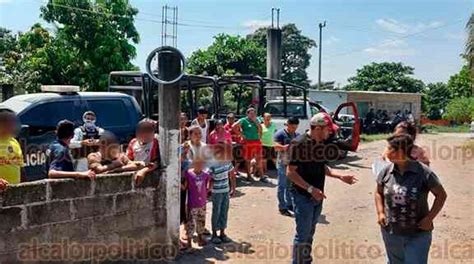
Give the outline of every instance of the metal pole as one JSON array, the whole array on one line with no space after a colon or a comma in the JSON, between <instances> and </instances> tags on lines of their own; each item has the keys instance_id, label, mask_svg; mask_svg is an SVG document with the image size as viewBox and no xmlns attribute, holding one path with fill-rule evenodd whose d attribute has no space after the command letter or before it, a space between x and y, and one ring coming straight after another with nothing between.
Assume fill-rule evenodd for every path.
<instances>
[{"instance_id":1,"label":"metal pole","mask_svg":"<svg viewBox=\"0 0 474 264\"><path fill-rule=\"evenodd\" d=\"M319 23L319 62L318 79L318 89L321 89L321 84L322 86L321 79L321 75L322 57L322 28L326 26L326 21L323 22L325 23Z\"/></svg>"}]
</instances>

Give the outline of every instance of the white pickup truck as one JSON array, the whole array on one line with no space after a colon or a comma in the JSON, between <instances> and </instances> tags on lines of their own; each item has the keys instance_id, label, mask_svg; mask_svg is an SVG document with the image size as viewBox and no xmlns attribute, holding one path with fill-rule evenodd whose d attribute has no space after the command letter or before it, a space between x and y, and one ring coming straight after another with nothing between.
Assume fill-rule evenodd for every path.
<instances>
[{"instance_id":1,"label":"white pickup truck","mask_svg":"<svg viewBox=\"0 0 474 264\"><path fill-rule=\"evenodd\" d=\"M320 112L325 112L330 114L335 122L339 127L340 129L337 133L340 138L350 140L352 145L352 150L356 150L360 140L360 124L357 109L354 103L345 103L340 105L334 112L320 104L307 100L295 98L287 98L286 105L286 112L284 101L281 99L270 100L265 103L263 112L270 113L273 121L276 125L278 129L283 128L286 121L290 116L297 117L300 119L300 124L297 132L302 133L309 128L309 122L312 116ZM342 114L344 108L350 108L353 115L347 114Z\"/></svg>"}]
</instances>

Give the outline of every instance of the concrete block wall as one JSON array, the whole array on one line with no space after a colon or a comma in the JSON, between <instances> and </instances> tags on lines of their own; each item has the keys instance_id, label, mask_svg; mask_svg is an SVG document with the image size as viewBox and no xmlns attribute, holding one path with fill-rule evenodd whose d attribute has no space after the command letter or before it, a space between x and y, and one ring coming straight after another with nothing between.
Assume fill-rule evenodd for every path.
<instances>
[{"instance_id":1,"label":"concrete block wall","mask_svg":"<svg viewBox=\"0 0 474 264\"><path fill-rule=\"evenodd\" d=\"M173 258L177 253L178 233L171 234L167 229L167 218L166 178L160 171L147 177L141 185L135 186L132 173L109 175L99 175L95 181L83 179L50 179L11 186L4 192L0 194L0 263L16 263L20 262L39 263L54 261L60 263L95 262L93 263L112 262L131 263L141 259L150 262Z\"/></svg>"}]
</instances>

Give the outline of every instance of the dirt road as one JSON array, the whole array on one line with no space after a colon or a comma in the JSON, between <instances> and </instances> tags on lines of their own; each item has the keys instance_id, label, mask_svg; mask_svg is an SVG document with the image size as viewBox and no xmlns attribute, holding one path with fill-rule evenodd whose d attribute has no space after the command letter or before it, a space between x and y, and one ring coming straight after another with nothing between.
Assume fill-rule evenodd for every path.
<instances>
[{"instance_id":1,"label":"dirt road","mask_svg":"<svg viewBox=\"0 0 474 264\"><path fill-rule=\"evenodd\" d=\"M384 248L381 241L380 231L376 222L373 194L375 186L374 177L371 172L371 162L381 153L385 146L384 140L370 143L362 144L358 152L351 155L346 159L333 167L356 175L360 179L356 185L350 186L336 180L328 179L325 192L327 196L322 215L317 226L313 254L319 263L385 263ZM270 184L256 183L249 183L239 180L238 195L231 200L228 235L236 242L225 246L208 245L204 248L178 257L177 263L289 263L291 256L291 248L294 231L294 219L278 214L276 196L276 181L272 179ZM474 193L474 153L463 153L460 147L467 139L466 134L439 134L437 135L421 135L417 143L427 149L431 157L433 170L438 174L448 193L448 199L444 208L435 221L435 228L429 263L474 263L474 207L473 203ZM208 203L208 220L206 225L210 228L210 214L212 205Z\"/></svg>"}]
</instances>

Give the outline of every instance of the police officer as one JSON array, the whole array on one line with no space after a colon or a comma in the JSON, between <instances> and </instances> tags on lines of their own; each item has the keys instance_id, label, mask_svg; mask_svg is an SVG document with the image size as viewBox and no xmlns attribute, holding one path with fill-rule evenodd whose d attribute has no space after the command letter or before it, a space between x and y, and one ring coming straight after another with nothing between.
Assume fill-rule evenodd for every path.
<instances>
[{"instance_id":1,"label":"police officer","mask_svg":"<svg viewBox=\"0 0 474 264\"><path fill-rule=\"evenodd\" d=\"M74 136L69 146L72 150L74 161L76 171L87 171L88 169L87 155L97 150L100 142L99 141L100 136L104 133L104 129L97 126L96 123L97 118L95 113L91 111L88 111L83 114L83 126L77 127L74 131Z\"/></svg>"}]
</instances>

